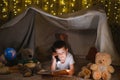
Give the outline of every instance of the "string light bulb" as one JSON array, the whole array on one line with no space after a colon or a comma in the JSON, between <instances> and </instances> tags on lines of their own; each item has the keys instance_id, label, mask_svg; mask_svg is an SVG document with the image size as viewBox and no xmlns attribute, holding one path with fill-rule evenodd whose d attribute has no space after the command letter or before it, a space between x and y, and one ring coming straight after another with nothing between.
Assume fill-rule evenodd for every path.
<instances>
[{"instance_id":1,"label":"string light bulb","mask_svg":"<svg viewBox=\"0 0 120 80\"><path fill-rule=\"evenodd\" d=\"M26 9L31 6L35 5L45 11L53 15L57 15L55 16L62 15L68 13L75 12L81 9L88 8L92 6L93 6L94 2L96 4L98 3L99 5L99 2L104 5L104 7L106 11L107 16L109 20L110 21L114 21L115 19L115 22L119 22L120 24L120 10L119 6L120 4L120 0L95 0L96 1L92 0L2 0L0 4L0 12L1 10L0 18L1 20L1 16L3 18L11 17L11 15L12 13L14 16L12 16L13 17L17 15L21 13ZM113 3L115 4L112 4Z\"/></svg>"}]
</instances>

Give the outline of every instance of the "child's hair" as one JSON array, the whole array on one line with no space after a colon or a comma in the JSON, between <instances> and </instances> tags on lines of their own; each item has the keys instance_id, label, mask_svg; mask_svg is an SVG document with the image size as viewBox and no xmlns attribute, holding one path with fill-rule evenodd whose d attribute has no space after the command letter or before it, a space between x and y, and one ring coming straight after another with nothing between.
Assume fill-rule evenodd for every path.
<instances>
[{"instance_id":1,"label":"child's hair","mask_svg":"<svg viewBox=\"0 0 120 80\"><path fill-rule=\"evenodd\" d=\"M56 48L57 49L63 48L61 47L67 48L67 46L65 42L61 40L59 40L55 42L52 47L52 51L55 52L56 52Z\"/></svg>"}]
</instances>

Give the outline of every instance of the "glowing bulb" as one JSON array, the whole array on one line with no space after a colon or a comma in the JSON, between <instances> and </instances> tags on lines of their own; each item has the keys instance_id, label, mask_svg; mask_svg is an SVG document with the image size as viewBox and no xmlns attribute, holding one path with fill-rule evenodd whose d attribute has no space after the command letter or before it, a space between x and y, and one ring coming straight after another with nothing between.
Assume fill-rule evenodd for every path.
<instances>
[{"instance_id":1,"label":"glowing bulb","mask_svg":"<svg viewBox=\"0 0 120 80\"><path fill-rule=\"evenodd\" d=\"M115 19L118 19L118 17L115 17Z\"/></svg>"},{"instance_id":2,"label":"glowing bulb","mask_svg":"<svg viewBox=\"0 0 120 80\"><path fill-rule=\"evenodd\" d=\"M72 12L75 12L75 10L72 10Z\"/></svg>"},{"instance_id":3,"label":"glowing bulb","mask_svg":"<svg viewBox=\"0 0 120 80\"><path fill-rule=\"evenodd\" d=\"M75 2L75 0L72 1Z\"/></svg>"},{"instance_id":4,"label":"glowing bulb","mask_svg":"<svg viewBox=\"0 0 120 80\"><path fill-rule=\"evenodd\" d=\"M17 12L18 11L14 11L15 15Z\"/></svg>"},{"instance_id":5,"label":"glowing bulb","mask_svg":"<svg viewBox=\"0 0 120 80\"><path fill-rule=\"evenodd\" d=\"M27 7L27 4L25 4L25 7Z\"/></svg>"},{"instance_id":6,"label":"glowing bulb","mask_svg":"<svg viewBox=\"0 0 120 80\"><path fill-rule=\"evenodd\" d=\"M2 12L7 12L7 10L8 9L4 8L3 7Z\"/></svg>"},{"instance_id":7,"label":"glowing bulb","mask_svg":"<svg viewBox=\"0 0 120 80\"><path fill-rule=\"evenodd\" d=\"M108 3L111 4L111 2Z\"/></svg>"},{"instance_id":8,"label":"glowing bulb","mask_svg":"<svg viewBox=\"0 0 120 80\"><path fill-rule=\"evenodd\" d=\"M106 8L108 5L105 5Z\"/></svg>"},{"instance_id":9,"label":"glowing bulb","mask_svg":"<svg viewBox=\"0 0 120 80\"><path fill-rule=\"evenodd\" d=\"M60 3L61 5L65 5L65 4L64 0L61 0Z\"/></svg>"},{"instance_id":10,"label":"glowing bulb","mask_svg":"<svg viewBox=\"0 0 120 80\"><path fill-rule=\"evenodd\" d=\"M19 1L16 1L16 3L19 3Z\"/></svg>"},{"instance_id":11,"label":"glowing bulb","mask_svg":"<svg viewBox=\"0 0 120 80\"><path fill-rule=\"evenodd\" d=\"M46 4L49 4L49 2L46 2Z\"/></svg>"},{"instance_id":12,"label":"glowing bulb","mask_svg":"<svg viewBox=\"0 0 120 80\"><path fill-rule=\"evenodd\" d=\"M56 13L53 13L53 15L56 15Z\"/></svg>"},{"instance_id":13,"label":"glowing bulb","mask_svg":"<svg viewBox=\"0 0 120 80\"><path fill-rule=\"evenodd\" d=\"M51 12L52 13L54 13L53 9Z\"/></svg>"},{"instance_id":14,"label":"glowing bulb","mask_svg":"<svg viewBox=\"0 0 120 80\"><path fill-rule=\"evenodd\" d=\"M41 2L38 0L36 2L36 4L39 4Z\"/></svg>"},{"instance_id":15,"label":"glowing bulb","mask_svg":"<svg viewBox=\"0 0 120 80\"><path fill-rule=\"evenodd\" d=\"M86 6L87 9L89 6Z\"/></svg>"},{"instance_id":16,"label":"glowing bulb","mask_svg":"<svg viewBox=\"0 0 120 80\"><path fill-rule=\"evenodd\" d=\"M63 13L60 13L61 16Z\"/></svg>"},{"instance_id":17,"label":"glowing bulb","mask_svg":"<svg viewBox=\"0 0 120 80\"><path fill-rule=\"evenodd\" d=\"M63 12L67 12L67 8L63 8L62 11Z\"/></svg>"},{"instance_id":18,"label":"glowing bulb","mask_svg":"<svg viewBox=\"0 0 120 80\"><path fill-rule=\"evenodd\" d=\"M87 4L87 0L83 0L82 3L83 4Z\"/></svg>"},{"instance_id":19,"label":"glowing bulb","mask_svg":"<svg viewBox=\"0 0 120 80\"><path fill-rule=\"evenodd\" d=\"M51 4L50 7L53 7L53 4Z\"/></svg>"},{"instance_id":20,"label":"glowing bulb","mask_svg":"<svg viewBox=\"0 0 120 80\"><path fill-rule=\"evenodd\" d=\"M101 1L103 4L103 0Z\"/></svg>"},{"instance_id":21,"label":"glowing bulb","mask_svg":"<svg viewBox=\"0 0 120 80\"><path fill-rule=\"evenodd\" d=\"M0 6L3 6L3 4L0 4Z\"/></svg>"},{"instance_id":22,"label":"glowing bulb","mask_svg":"<svg viewBox=\"0 0 120 80\"><path fill-rule=\"evenodd\" d=\"M16 10L20 12L21 10L22 9L18 9Z\"/></svg>"},{"instance_id":23,"label":"glowing bulb","mask_svg":"<svg viewBox=\"0 0 120 80\"><path fill-rule=\"evenodd\" d=\"M7 18L7 15L3 15L3 18Z\"/></svg>"},{"instance_id":24,"label":"glowing bulb","mask_svg":"<svg viewBox=\"0 0 120 80\"><path fill-rule=\"evenodd\" d=\"M110 11L110 9L107 10Z\"/></svg>"},{"instance_id":25,"label":"glowing bulb","mask_svg":"<svg viewBox=\"0 0 120 80\"><path fill-rule=\"evenodd\" d=\"M16 8L16 6L13 7Z\"/></svg>"},{"instance_id":26,"label":"glowing bulb","mask_svg":"<svg viewBox=\"0 0 120 80\"><path fill-rule=\"evenodd\" d=\"M74 7L74 3L71 3L71 6Z\"/></svg>"},{"instance_id":27,"label":"glowing bulb","mask_svg":"<svg viewBox=\"0 0 120 80\"><path fill-rule=\"evenodd\" d=\"M7 7L8 6L8 2L4 1L4 3Z\"/></svg>"},{"instance_id":28,"label":"glowing bulb","mask_svg":"<svg viewBox=\"0 0 120 80\"><path fill-rule=\"evenodd\" d=\"M116 9L117 9L117 7L113 7Z\"/></svg>"},{"instance_id":29,"label":"glowing bulb","mask_svg":"<svg viewBox=\"0 0 120 80\"><path fill-rule=\"evenodd\" d=\"M48 9L48 7L46 6L43 8L46 12Z\"/></svg>"}]
</instances>

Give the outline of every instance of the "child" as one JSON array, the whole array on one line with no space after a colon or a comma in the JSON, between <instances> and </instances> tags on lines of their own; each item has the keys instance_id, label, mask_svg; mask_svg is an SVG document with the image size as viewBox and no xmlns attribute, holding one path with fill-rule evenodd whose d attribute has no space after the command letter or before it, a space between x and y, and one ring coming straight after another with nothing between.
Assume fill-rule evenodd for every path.
<instances>
[{"instance_id":1,"label":"child","mask_svg":"<svg viewBox=\"0 0 120 80\"><path fill-rule=\"evenodd\" d=\"M61 40L65 42L67 46L67 48L70 50L68 50L73 56L73 53L70 45L69 44L68 39L68 35L64 33L57 33L56 32L55 37L57 40Z\"/></svg>"},{"instance_id":2,"label":"child","mask_svg":"<svg viewBox=\"0 0 120 80\"><path fill-rule=\"evenodd\" d=\"M51 67L51 71L60 70L66 70L68 73L68 75L73 75L74 73L74 61L73 57L68 51L68 49L65 42L61 40L57 41L53 44L52 49L53 49L52 62Z\"/></svg>"}]
</instances>

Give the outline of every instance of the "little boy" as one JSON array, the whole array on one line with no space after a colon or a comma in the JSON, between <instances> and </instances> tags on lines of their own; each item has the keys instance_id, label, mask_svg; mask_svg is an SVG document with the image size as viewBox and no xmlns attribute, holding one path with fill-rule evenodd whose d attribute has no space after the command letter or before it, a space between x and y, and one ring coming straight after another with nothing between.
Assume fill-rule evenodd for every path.
<instances>
[{"instance_id":1,"label":"little boy","mask_svg":"<svg viewBox=\"0 0 120 80\"><path fill-rule=\"evenodd\" d=\"M53 49L52 62L51 67L51 71L60 70L66 70L68 73L68 75L73 75L74 73L74 62L75 64L73 57L68 51L68 49L65 42L61 40L60 40L58 41L57 41L53 44L52 49ZM57 56L58 58L59 59L56 58Z\"/></svg>"}]
</instances>

